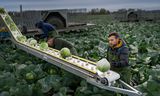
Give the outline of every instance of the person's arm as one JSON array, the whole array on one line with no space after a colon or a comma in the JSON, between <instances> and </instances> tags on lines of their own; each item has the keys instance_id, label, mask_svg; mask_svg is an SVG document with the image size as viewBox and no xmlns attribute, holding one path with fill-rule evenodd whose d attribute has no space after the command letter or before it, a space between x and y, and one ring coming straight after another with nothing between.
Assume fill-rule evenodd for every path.
<instances>
[{"instance_id":1,"label":"person's arm","mask_svg":"<svg viewBox=\"0 0 160 96\"><path fill-rule=\"evenodd\" d=\"M122 67L129 66L129 60L128 62L129 55L129 51L127 47L123 47L125 48L121 49L121 51L119 55L119 59L121 60L117 61L112 61L111 64L113 67Z\"/></svg>"},{"instance_id":2,"label":"person's arm","mask_svg":"<svg viewBox=\"0 0 160 96\"><path fill-rule=\"evenodd\" d=\"M74 55L78 55L78 54L75 48L73 46L71 49L71 53Z\"/></svg>"},{"instance_id":3,"label":"person's arm","mask_svg":"<svg viewBox=\"0 0 160 96\"><path fill-rule=\"evenodd\" d=\"M44 25L48 30L49 31L54 31L55 30L55 26L51 25L53 24L48 23L44 23Z\"/></svg>"}]
</instances>

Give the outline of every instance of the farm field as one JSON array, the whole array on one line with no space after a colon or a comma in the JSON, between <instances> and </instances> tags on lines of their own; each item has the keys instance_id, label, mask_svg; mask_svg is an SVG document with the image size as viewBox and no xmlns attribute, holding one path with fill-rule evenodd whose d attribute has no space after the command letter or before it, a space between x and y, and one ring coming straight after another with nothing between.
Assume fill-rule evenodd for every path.
<instances>
[{"instance_id":1,"label":"farm field","mask_svg":"<svg viewBox=\"0 0 160 96\"><path fill-rule=\"evenodd\" d=\"M71 42L77 50L79 56L96 62L97 61L106 56L106 50L108 45L107 41L107 37L109 32L117 32L121 34L121 36L126 42L130 50L129 62L131 66L132 78L131 84L136 88L148 96L158 96L160 93L160 32L160 23L152 22L138 22L132 23L112 21L110 17L102 15L97 15L86 18L88 21L88 18L91 23L95 23L96 25L91 27L84 30L80 30L79 32L68 32L60 33L60 37L66 40ZM115 93L108 91L103 90L91 85L86 83L83 79L63 70L25 52L14 47L11 41L1 41L0 48L0 96L114 96ZM85 18L79 20L85 20Z\"/></svg>"}]
</instances>

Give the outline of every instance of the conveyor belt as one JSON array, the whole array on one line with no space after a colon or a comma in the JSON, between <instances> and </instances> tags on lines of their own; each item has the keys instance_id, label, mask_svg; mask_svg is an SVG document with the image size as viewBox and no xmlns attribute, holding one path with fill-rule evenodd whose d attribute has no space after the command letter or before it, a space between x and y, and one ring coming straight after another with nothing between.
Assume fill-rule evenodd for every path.
<instances>
[{"instance_id":1,"label":"conveyor belt","mask_svg":"<svg viewBox=\"0 0 160 96\"><path fill-rule=\"evenodd\" d=\"M65 59L60 56L60 54L59 50L49 48L45 50L40 50L38 43L36 46L32 46L26 42L22 42L18 40L17 41L17 36L23 35L22 34L13 21L10 16L6 13L4 14L0 14L1 17L4 21L7 27L10 31L11 37L12 42L19 48L33 55L42 59L59 67L74 74L83 78L89 83L101 88L104 89L121 93L126 94L133 96L138 96L142 95L141 93L132 87L123 82L122 83L128 87L128 89L124 89L111 86L112 82L113 83L120 78L119 74L115 72L110 70L104 73L103 72L103 77L101 74L96 68L96 63L73 55L70 57L68 57ZM128 90L129 89L131 90Z\"/></svg>"}]
</instances>

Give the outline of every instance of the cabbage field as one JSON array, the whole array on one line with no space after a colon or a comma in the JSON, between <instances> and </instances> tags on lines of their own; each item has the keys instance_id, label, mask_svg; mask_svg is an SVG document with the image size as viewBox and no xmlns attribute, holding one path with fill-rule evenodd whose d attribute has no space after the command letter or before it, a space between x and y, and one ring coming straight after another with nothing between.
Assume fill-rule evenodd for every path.
<instances>
[{"instance_id":1,"label":"cabbage field","mask_svg":"<svg viewBox=\"0 0 160 96\"><path fill-rule=\"evenodd\" d=\"M107 19L103 18L92 18L92 23L95 23L96 25L81 31L77 32L68 32L60 33L60 36L64 39L71 42L77 50L79 56L96 62L106 56L107 42L107 37L109 32L116 32L120 33L122 38L126 41L130 51L129 61L131 66L132 78L131 85L133 86L148 96L159 96L160 92L160 23L156 22L137 22L133 23L111 21ZM0 48L0 96L114 96L118 95L109 91L103 90L87 83L82 79L51 64L44 61L21 50L16 48L12 42L8 41L1 41Z\"/></svg>"}]
</instances>

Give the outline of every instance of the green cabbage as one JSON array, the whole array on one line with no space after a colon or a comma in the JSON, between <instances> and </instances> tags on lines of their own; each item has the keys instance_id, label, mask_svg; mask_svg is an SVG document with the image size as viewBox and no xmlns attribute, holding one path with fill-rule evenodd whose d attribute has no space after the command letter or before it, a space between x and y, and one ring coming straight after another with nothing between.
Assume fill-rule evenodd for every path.
<instances>
[{"instance_id":1,"label":"green cabbage","mask_svg":"<svg viewBox=\"0 0 160 96\"><path fill-rule=\"evenodd\" d=\"M35 79L36 75L35 73L31 72L28 73L27 72L25 76L27 80L31 80Z\"/></svg>"},{"instance_id":2,"label":"green cabbage","mask_svg":"<svg viewBox=\"0 0 160 96\"><path fill-rule=\"evenodd\" d=\"M27 41L27 43L30 43L31 40L34 40L34 38L28 38Z\"/></svg>"},{"instance_id":3,"label":"green cabbage","mask_svg":"<svg viewBox=\"0 0 160 96\"><path fill-rule=\"evenodd\" d=\"M61 49L60 52L61 56L64 58L71 56L71 53L69 49L65 47Z\"/></svg>"},{"instance_id":4,"label":"green cabbage","mask_svg":"<svg viewBox=\"0 0 160 96\"><path fill-rule=\"evenodd\" d=\"M6 15L5 20L8 26L9 25L13 22L11 21L9 16L7 16Z\"/></svg>"},{"instance_id":5,"label":"green cabbage","mask_svg":"<svg viewBox=\"0 0 160 96\"><path fill-rule=\"evenodd\" d=\"M48 44L45 42L41 42L39 48L40 46L40 50L44 50L48 49Z\"/></svg>"},{"instance_id":6,"label":"green cabbage","mask_svg":"<svg viewBox=\"0 0 160 96\"><path fill-rule=\"evenodd\" d=\"M28 42L31 46L35 46L37 44L37 40L36 40L33 38L29 38L28 40L27 38L27 44Z\"/></svg>"},{"instance_id":7,"label":"green cabbage","mask_svg":"<svg viewBox=\"0 0 160 96\"><path fill-rule=\"evenodd\" d=\"M17 29L15 24L14 23L10 23L10 28L12 31L16 31Z\"/></svg>"},{"instance_id":8,"label":"green cabbage","mask_svg":"<svg viewBox=\"0 0 160 96\"><path fill-rule=\"evenodd\" d=\"M21 36L17 36L17 40L21 42L26 42L27 39L26 36L20 35Z\"/></svg>"},{"instance_id":9,"label":"green cabbage","mask_svg":"<svg viewBox=\"0 0 160 96\"><path fill-rule=\"evenodd\" d=\"M107 61L109 60L107 60L104 58L102 59L97 62L97 66L96 66L99 71L104 72L108 71L110 68L110 63Z\"/></svg>"},{"instance_id":10,"label":"green cabbage","mask_svg":"<svg viewBox=\"0 0 160 96\"><path fill-rule=\"evenodd\" d=\"M35 46L37 44L37 40L34 39L30 41L30 45L32 46Z\"/></svg>"}]
</instances>

